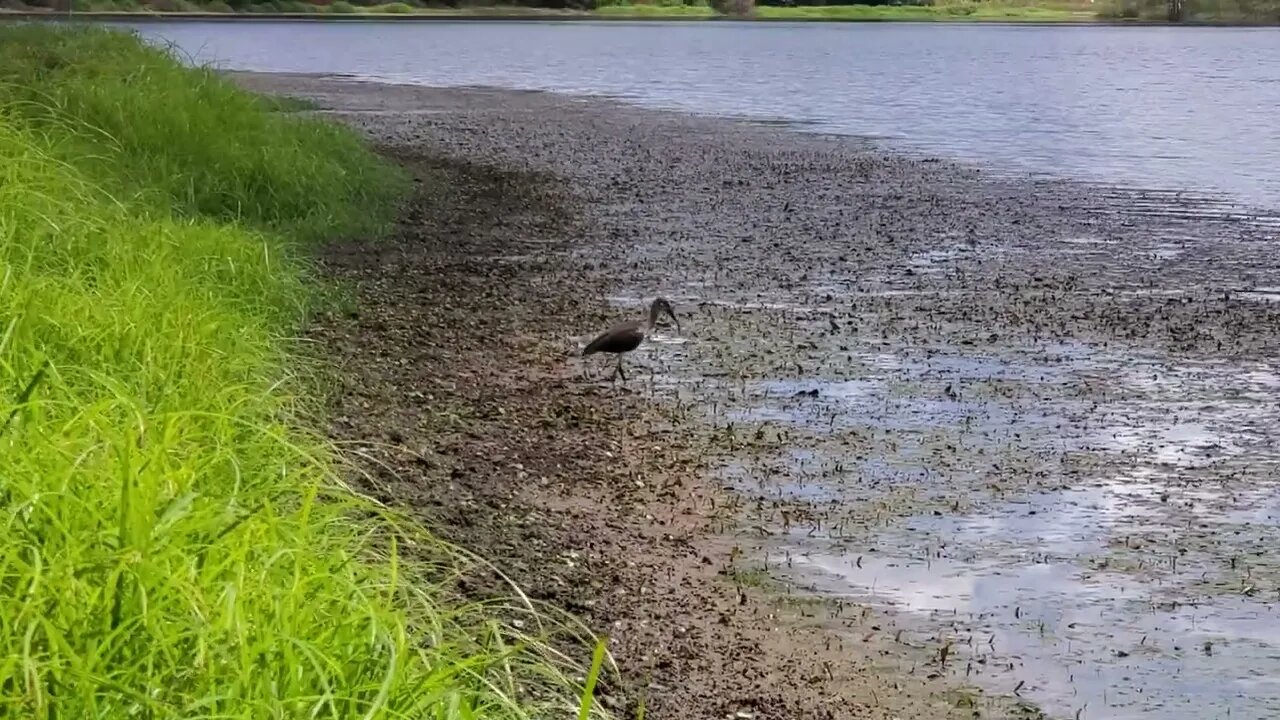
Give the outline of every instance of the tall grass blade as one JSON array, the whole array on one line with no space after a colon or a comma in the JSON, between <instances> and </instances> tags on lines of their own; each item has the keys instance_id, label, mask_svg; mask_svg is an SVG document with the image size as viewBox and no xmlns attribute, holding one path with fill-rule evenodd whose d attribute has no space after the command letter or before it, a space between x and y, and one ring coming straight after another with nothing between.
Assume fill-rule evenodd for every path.
<instances>
[{"instance_id":1,"label":"tall grass blade","mask_svg":"<svg viewBox=\"0 0 1280 720\"><path fill-rule=\"evenodd\" d=\"M607 640L602 637L597 642L593 655L592 663L587 676L578 717L581 720L588 720L594 699L594 692L604 661L606 653Z\"/></svg>"},{"instance_id":2,"label":"tall grass blade","mask_svg":"<svg viewBox=\"0 0 1280 720\"><path fill-rule=\"evenodd\" d=\"M26 406L37 387L44 378L49 362L46 357L18 395L13 407L7 416L3 424L0 424L0 436L2 436L22 408Z\"/></svg>"}]
</instances>

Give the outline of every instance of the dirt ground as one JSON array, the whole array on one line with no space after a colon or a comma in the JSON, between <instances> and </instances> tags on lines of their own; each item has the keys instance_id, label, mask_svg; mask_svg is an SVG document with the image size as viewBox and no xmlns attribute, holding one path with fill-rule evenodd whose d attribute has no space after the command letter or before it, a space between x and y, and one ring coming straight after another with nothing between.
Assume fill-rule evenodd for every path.
<instances>
[{"instance_id":1,"label":"dirt ground","mask_svg":"<svg viewBox=\"0 0 1280 720\"><path fill-rule=\"evenodd\" d=\"M734 521L733 503L704 474L694 445L659 407L638 393L565 371L566 328L608 325L601 280L560 260L511 262L500 257L558 248L573 219L550 178L449 161L417 151L387 149L421 181L394 238L384 243L344 242L327 248L322 261L330 279L356 288L357 310L315 329L346 377L335 414L333 437L372 455L379 499L414 510L440 536L492 559L532 597L574 612L611 638L611 647L629 682L617 702L645 702L647 718L852 718L943 717L949 705L935 681L876 673L868 648L844 648L756 583L735 583L734 537L720 531Z\"/></svg>"}]
</instances>

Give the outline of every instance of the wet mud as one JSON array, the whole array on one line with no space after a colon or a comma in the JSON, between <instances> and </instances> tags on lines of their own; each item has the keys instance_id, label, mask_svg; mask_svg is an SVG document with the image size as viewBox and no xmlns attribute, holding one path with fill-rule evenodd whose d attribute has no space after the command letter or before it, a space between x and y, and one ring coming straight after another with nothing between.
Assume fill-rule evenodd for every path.
<instances>
[{"instance_id":1,"label":"wet mud","mask_svg":"<svg viewBox=\"0 0 1280 720\"><path fill-rule=\"evenodd\" d=\"M1206 197L1015 177L932 159L885 154L862 141L537 93L387 86L300 76L241 76L252 87L310 97L422 173L424 187L455 187L452 201L423 195L391 249L337 249L336 277L362 280L361 315L328 337L360 389L339 437L386 435L391 444L421 445L439 465L420 470L391 457L388 498L419 509L461 543L482 543L541 594L614 633L627 678L619 698L649 692L653 717L1003 717L1146 718L1271 717L1279 714L1280 495L1276 489L1280 330L1280 221L1265 212ZM576 357L591 334L625 316L638 317L656 293L674 302L684 332L666 329L630 357L627 387L608 385L608 363ZM452 443L423 414L451 416Z\"/></svg>"}]
</instances>

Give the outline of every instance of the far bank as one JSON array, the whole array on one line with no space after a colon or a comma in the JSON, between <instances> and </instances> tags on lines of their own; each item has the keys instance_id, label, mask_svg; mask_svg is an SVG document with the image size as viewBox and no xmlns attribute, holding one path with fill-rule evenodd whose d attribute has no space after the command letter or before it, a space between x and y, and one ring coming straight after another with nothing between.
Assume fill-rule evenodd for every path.
<instances>
[{"instance_id":1,"label":"far bank","mask_svg":"<svg viewBox=\"0 0 1280 720\"><path fill-rule=\"evenodd\" d=\"M67 12L41 9L0 10L0 20L80 21L146 23L161 22L312 22L335 23L369 22L424 23L485 21L498 22L648 22L885 23L1003 24L1099 27L1264 27L1280 25L1280 10L1271 16L1245 18L1232 15L1195 17L1173 22L1149 11L1128 18L1117 9L1082 10L1073 8L970 3L937 6L845 5L815 7L759 7L749 16L722 16L706 6L613 5L590 10L564 10L543 8L497 7L444 9L436 8L416 8L399 2L338 13L326 10L217 12L204 10L162 12L147 10L91 10Z\"/></svg>"}]
</instances>

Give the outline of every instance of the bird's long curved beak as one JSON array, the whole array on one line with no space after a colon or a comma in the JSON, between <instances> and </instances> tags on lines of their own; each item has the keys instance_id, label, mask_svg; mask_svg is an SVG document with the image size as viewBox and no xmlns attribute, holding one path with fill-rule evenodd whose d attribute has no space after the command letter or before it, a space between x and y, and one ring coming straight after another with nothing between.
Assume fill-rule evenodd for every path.
<instances>
[{"instance_id":1,"label":"bird's long curved beak","mask_svg":"<svg viewBox=\"0 0 1280 720\"><path fill-rule=\"evenodd\" d=\"M669 315L675 324L677 329L677 333L682 333L680 323L674 312L670 310L666 313Z\"/></svg>"}]
</instances>

